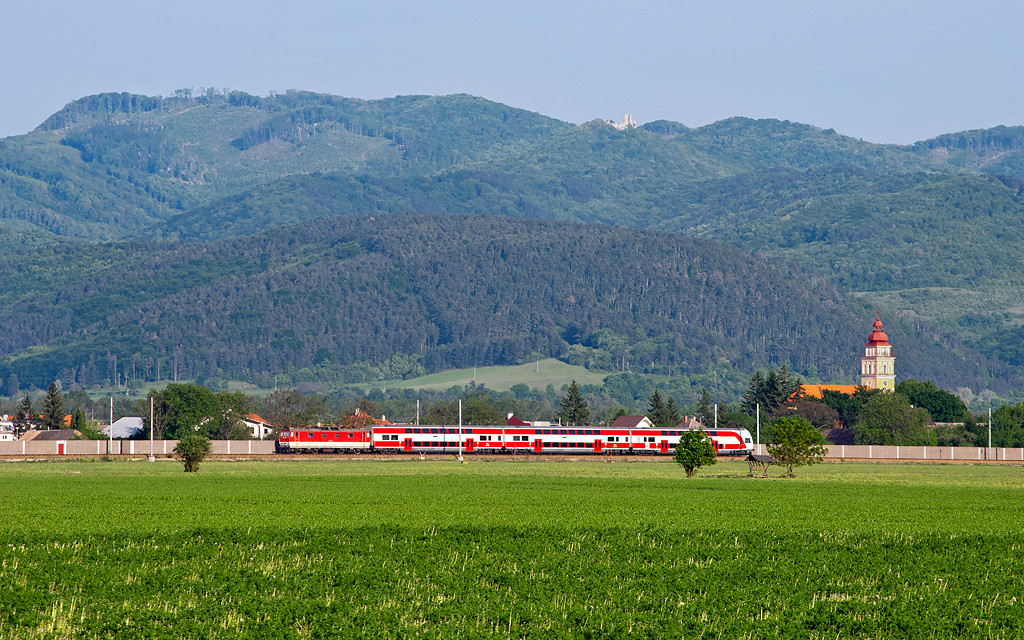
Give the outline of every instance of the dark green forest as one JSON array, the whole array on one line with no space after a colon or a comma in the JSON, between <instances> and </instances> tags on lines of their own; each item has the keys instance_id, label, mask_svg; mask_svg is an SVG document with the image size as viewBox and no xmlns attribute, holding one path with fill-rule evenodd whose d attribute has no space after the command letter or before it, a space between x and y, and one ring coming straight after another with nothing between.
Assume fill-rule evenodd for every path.
<instances>
[{"instance_id":1,"label":"dark green forest","mask_svg":"<svg viewBox=\"0 0 1024 640\"><path fill-rule=\"evenodd\" d=\"M388 214L312 221L247 237L211 243L122 243L62 245L32 251L29 262L16 258L0 265L0 273L23 294L4 298L0 343L3 376L16 373L24 383L39 385L54 378L84 386L113 380L115 358L143 369L143 379L155 379L155 360L177 361L181 378L228 376L255 382L280 372L333 364L337 382L355 382L338 367L360 363L390 364L394 377L475 365L516 364L535 357L562 357L604 370L688 375L725 361L742 371L766 362L787 362L797 371L817 370L825 379L851 376L867 323L821 275L716 243L666 233L476 215ZM956 354L894 319L889 333L905 352L900 365L908 374L945 368L941 384L998 388L1001 379L1012 380L1012 370L973 353Z\"/></svg>"},{"instance_id":2,"label":"dark green forest","mask_svg":"<svg viewBox=\"0 0 1024 640\"><path fill-rule=\"evenodd\" d=\"M1019 387L1023 249L1024 126L949 134L908 146L876 144L791 121L734 118L696 128L662 120L619 132L599 120L576 125L472 96L403 96L373 101L297 91L259 97L231 90L182 90L168 97L110 93L75 100L27 135L0 140L0 236L8 250L0 261L0 370L42 387L55 378L82 385L114 380L115 361L127 362L150 378L176 361L182 376L263 381L280 373L325 376L333 383L359 381L368 373L395 376L551 355L611 372L688 375L726 364L733 372L782 363L825 380L851 380L868 310L880 305L898 351L900 374L1001 395ZM728 243L755 255L683 236Z\"/></svg>"}]
</instances>

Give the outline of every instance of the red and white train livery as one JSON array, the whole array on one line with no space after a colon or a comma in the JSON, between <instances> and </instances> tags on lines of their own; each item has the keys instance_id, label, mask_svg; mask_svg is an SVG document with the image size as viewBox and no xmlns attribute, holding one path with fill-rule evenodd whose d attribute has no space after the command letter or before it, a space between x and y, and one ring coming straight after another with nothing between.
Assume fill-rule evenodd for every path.
<instances>
[{"instance_id":1,"label":"red and white train livery","mask_svg":"<svg viewBox=\"0 0 1024 640\"><path fill-rule=\"evenodd\" d=\"M371 451L381 453L476 453L491 452L498 453L581 454L618 452L626 453L673 454L683 429L639 429L579 427L464 426L428 425L375 425L368 431L347 431L331 427L283 431L277 444L279 452L297 451L346 452ZM748 455L753 449L751 434L746 429L723 428L706 430L719 455Z\"/></svg>"}]
</instances>

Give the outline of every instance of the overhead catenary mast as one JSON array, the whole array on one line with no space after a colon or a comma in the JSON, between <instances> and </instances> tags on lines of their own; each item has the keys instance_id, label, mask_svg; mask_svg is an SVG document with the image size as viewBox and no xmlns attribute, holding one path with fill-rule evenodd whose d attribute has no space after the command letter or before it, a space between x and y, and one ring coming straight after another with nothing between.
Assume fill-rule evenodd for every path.
<instances>
[{"instance_id":1,"label":"overhead catenary mast","mask_svg":"<svg viewBox=\"0 0 1024 640\"><path fill-rule=\"evenodd\" d=\"M458 458L461 463L463 461L462 444L462 401L463 400L459 399L458 434Z\"/></svg>"}]
</instances>

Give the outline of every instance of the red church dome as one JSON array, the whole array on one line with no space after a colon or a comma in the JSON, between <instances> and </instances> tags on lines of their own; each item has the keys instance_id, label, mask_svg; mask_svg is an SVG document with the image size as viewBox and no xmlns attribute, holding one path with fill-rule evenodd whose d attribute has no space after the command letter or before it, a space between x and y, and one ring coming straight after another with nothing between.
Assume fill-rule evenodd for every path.
<instances>
[{"instance_id":1,"label":"red church dome","mask_svg":"<svg viewBox=\"0 0 1024 640\"><path fill-rule=\"evenodd\" d=\"M888 338L883 329L883 324L878 315L876 313L876 319L873 324L873 330L868 337L867 346L879 345L884 346L889 345Z\"/></svg>"}]
</instances>

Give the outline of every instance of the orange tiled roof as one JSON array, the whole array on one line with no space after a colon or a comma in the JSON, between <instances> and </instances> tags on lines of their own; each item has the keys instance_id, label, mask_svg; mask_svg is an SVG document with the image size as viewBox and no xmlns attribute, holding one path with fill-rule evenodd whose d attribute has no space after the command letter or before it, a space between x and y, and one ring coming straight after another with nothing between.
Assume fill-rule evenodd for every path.
<instances>
[{"instance_id":1,"label":"orange tiled roof","mask_svg":"<svg viewBox=\"0 0 1024 640\"><path fill-rule=\"evenodd\" d=\"M823 391L827 390L840 392L851 396L859 389L858 385L832 385L828 384L822 385L813 385L803 384L802 388L805 397L819 399L823 397Z\"/></svg>"},{"instance_id":2,"label":"orange tiled roof","mask_svg":"<svg viewBox=\"0 0 1024 640\"><path fill-rule=\"evenodd\" d=\"M254 422L265 424L270 424L269 422L258 415L259 414L251 413L245 415L245 419Z\"/></svg>"},{"instance_id":3,"label":"orange tiled roof","mask_svg":"<svg viewBox=\"0 0 1024 640\"><path fill-rule=\"evenodd\" d=\"M380 425L385 426L395 424L390 421L386 420L383 416L379 419L374 418L365 412L358 408L357 407L354 414L358 419L364 416L369 419L369 421L376 425Z\"/></svg>"}]
</instances>

